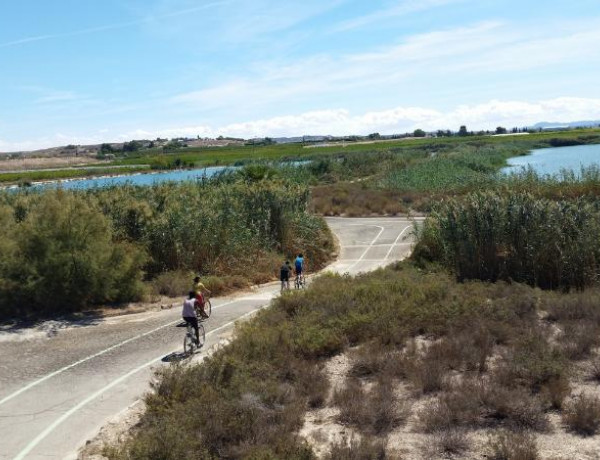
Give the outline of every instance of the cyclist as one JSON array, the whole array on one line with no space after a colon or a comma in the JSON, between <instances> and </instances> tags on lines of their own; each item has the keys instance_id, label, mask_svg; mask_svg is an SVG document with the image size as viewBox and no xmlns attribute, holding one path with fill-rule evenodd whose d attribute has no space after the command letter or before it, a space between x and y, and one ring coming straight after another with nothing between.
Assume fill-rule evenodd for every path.
<instances>
[{"instance_id":1,"label":"cyclist","mask_svg":"<svg viewBox=\"0 0 600 460\"><path fill-rule=\"evenodd\" d=\"M282 292L285 288L289 289L289 282L290 274L292 270L292 268L289 261L287 261L281 266L280 270L280 274L281 288Z\"/></svg>"},{"instance_id":2,"label":"cyclist","mask_svg":"<svg viewBox=\"0 0 600 460\"><path fill-rule=\"evenodd\" d=\"M304 271L305 261L302 253L299 253L296 259L295 260L295 267L296 277L302 277Z\"/></svg>"},{"instance_id":3,"label":"cyclist","mask_svg":"<svg viewBox=\"0 0 600 460\"><path fill-rule=\"evenodd\" d=\"M198 319L196 313L196 309L198 302L195 291L189 291L188 299L184 300L182 314L183 319L193 327L196 335L196 345L199 346L199 330Z\"/></svg>"},{"instance_id":4,"label":"cyclist","mask_svg":"<svg viewBox=\"0 0 600 460\"><path fill-rule=\"evenodd\" d=\"M200 281L200 277L196 276L193 281L194 281L193 290L195 294L195 297L198 302L198 306L200 307L200 311L203 318L209 318L204 309L205 302L204 293L205 292L210 295L211 291Z\"/></svg>"}]
</instances>

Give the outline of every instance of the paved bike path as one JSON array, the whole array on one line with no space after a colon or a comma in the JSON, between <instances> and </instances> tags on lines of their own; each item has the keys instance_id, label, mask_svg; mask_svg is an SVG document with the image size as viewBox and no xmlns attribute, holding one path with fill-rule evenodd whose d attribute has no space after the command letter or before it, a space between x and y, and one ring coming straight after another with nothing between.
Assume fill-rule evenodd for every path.
<instances>
[{"instance_id":1,"label":"paved bike path","mask_svg":"<svg viewBox=\"0 0 600 460\"><path fill-rule=\"evenodd\" d=\"M51 329L49 334L0 334L0 459L61 459L74 457L78 448L98 431L105 421L133 403L146 391L154 369L173 358L173 353L181 352L184 329L175 327L180 321L180 307L171 310L144 313L100 320L94 324L72 327ZM411 249L405 238L410 236L411 223L404 219L332 219L328 221L340 244L340 257L331 267L332 271L354 273L368 271L404 257ZM280 289L272 284L252 292L213 300L213 314L205 325L207 334L205 350L230 333L234 322L267 305Z\"/></svg>"}]
</instances>

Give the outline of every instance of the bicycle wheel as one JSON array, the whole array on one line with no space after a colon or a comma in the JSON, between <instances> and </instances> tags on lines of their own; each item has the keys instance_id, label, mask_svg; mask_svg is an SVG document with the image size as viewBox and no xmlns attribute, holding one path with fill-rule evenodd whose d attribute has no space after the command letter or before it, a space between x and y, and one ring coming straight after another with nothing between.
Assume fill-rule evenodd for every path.
<instances>
[{"instance_id":1,"label":"bicycle wheel","mask_svg":"<svg viewBox=\"0 0 600 460\"><path fill-rule=\"evenodd\" d=\"M206 299L204 303L204 312L206 313L207 317L207 318L211 316L212 308L212 307L211 303L209 299Z\"/></svg>"},{"instance_id":2,"label":"bicycle wheel","mask_svg":"<svg viewBox=\"0 0 600 460\"><path fill-rule=\"evenodd\" d=\"M199 324L199 343L198 348L202 348L204 346L206 338L205 337L205 330L203 325L201 324Z\"/></svg>"},{"instance_id":3,"label":"bicycle wheel","mask_svg":"<svg viewBox=\"0 0 600 460\"><path fill-rule=\"evenodd\" d=\"M194 340L195 332L188 327L188 330L185 335L183 344L184 352L185 355L192 355L195 349L195 342Z\"/></svg>"}]
</instances>

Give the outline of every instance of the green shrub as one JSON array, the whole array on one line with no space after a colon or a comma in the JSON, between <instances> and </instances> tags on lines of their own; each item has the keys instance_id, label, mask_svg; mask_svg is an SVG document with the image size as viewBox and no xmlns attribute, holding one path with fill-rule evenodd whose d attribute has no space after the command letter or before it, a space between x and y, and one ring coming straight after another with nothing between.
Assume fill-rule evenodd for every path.
<instances>
[{"instance_id":1,"label":"green shrub","mask_svg":"<svg viewBox=\"0 0 600 460\"><path fill-rule=\"evenodd\" d=\"M12 316L77 310L94 304L138 299L142 292L141 279L141 268L146 258L142 251L130 243L115 243L112 238L110 222L100 213L95 201L58 191L46 195L29 209L21 222L6 223L6 212L2 216L3 225L8 226L4 235L4 256L11 255L9 260L4 259L0 267L0 311L7 316Z\"/></svg>"}]
</instances>

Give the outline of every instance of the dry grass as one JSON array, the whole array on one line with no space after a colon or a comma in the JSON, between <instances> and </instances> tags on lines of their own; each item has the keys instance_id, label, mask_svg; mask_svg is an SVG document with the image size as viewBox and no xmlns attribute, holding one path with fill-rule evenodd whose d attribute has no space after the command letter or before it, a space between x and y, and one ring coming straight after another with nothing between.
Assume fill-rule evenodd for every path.
<instances>
[{"instance_id":1,"label":"dry grass","mask_svg":"<svg viewBox=\"0 0 600 460\"><path fill-rule=\"evenodd\" d=\"M317 214L328 216L337 216L342 215L352 217L378 215L392 215L405 214L411 209L413 202L413 197L408 194L402 194L396 191L372 189L361 183L339 183L332 185L323 185L317 186L312 189L310 209Z\"/></svg>"},{"instance_id":2,"label":"dry grass","mask_svg":"<svg viewBox=\"0 0 600 460\"><path fill-rule=\"evenodd\" d=\"M395 395L391 381L379 380L367 391L357 378L348 378L344 388L335 392L333 400L340 410L339 421L343 424L351 426L365 433L379 435L387 433L404 422L408 415L408 406L406 402L398 399Z\"/></svg>"},{"instance_id":3,"label":"dry grass","mask_svg":"<svg viewBox=\"0 0 600 460\"><path fill-rule=\"evenodd\" d=\"M6 171L35 170L51 168L63 168L79 166L87 166L91 165L102 164L102 162L92 157L82 156L70 156L68 157L50 157L28 158L5 160L0 161L0 171Z\"/></svg>"}]
</instances>

